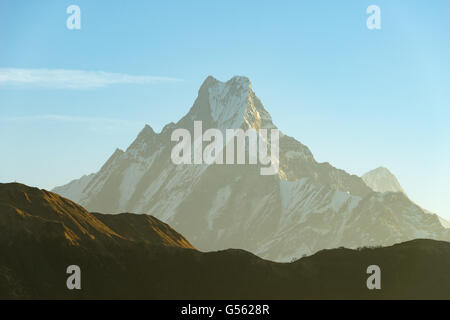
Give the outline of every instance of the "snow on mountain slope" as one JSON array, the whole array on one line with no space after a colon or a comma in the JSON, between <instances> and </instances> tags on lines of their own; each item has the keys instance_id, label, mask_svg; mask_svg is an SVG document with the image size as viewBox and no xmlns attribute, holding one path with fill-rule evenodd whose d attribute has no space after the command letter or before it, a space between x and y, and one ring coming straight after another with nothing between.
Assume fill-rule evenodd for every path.
<instances>
[{"instance_id":1,"label":"snow on mountain slope","mask_svg":"<svg viewBox=\"0 0 450 320\"><path fill-rule=\"evenodd\" d=\"M378 168L373 170L363 175L362 178L367 185L373 190L377 192L401 192L406 194L397 179L387 168L383 167Z\"/></svg>"},{"instance_id":2,"label":"snow on mountain slope","mask_svg":"<svg viewBox=\"0 0 450 320\"><path fill-rule=\"evenodd\" d=\"M447 220L439 216L438 217L438 218L442 226L448 229L450 229L450 221Z\"/></svg>"},{"instance_id":3,"label":"snow on mountain slope","mask_svg":"<svg viewBox=\"0 0 450 320\"><path fill-rule=\"evenodd\" d=\"M308 148L293 138L280 133L280 154L278 175L260 176L260 165L174 165L169 155L175 143L171 141L171 132L178 128L188 129L193 137L193 122L201 119L204 133L208 128L231 129L269 129L276 128L270 115L253 91L250 81L244 77L235 77L226 82L221 82L210 76L204 82L200 88L197 98L188 113L176 123L169 123L157 134L147 124L125 152L118 149L95 175L85 184L72 182L53 191L78 202L89 210L110 213L128 212L149 213L169 224L188 238L191 243L200 250L217 250L229 248L241 248L272 260L285 261L326 248L343 246L354 247L369 245L391 244L420 237L440 239L450 239L448 232L440 224L438 218L427 214L404 196L391 193L376 193L360 178L335 168L327 163L318 163Z\"/></svg>"},{"instance_id":4,"label":"snow on mountain slope","mask_svg":"<svg viewBox=\"0 0 450 320\"><path fill-rule=\"evenodd\" d=\"M405 191L404 191L395 175L392 174L387 168L383 167L379 167L363 175L362 178L367 185L375 191L380 192L401 192L406 195ZM422 209L426 214L436 215L442 226L447 229L450 229L450 222L440 216L428 211L429 210Z\"/></svg>"},{"instance_id":5,"label":"snow on mountain slope","mask_svg":"<svg viewBox=\"0 0 450 320\"><path fill-rule=\"evenodd\" d=\"M208 88L209 103L211 111L211 116L214 122L218 123L222 130L240 127L244 118L244 114L249 100L249 96L248 94L251 87L248 79L241 77L237 77L232 79L235 84L236 85L224 83L217 82L217 84ZM231 89L235 89L234 93Z\"/></svg>"}]
</instances>

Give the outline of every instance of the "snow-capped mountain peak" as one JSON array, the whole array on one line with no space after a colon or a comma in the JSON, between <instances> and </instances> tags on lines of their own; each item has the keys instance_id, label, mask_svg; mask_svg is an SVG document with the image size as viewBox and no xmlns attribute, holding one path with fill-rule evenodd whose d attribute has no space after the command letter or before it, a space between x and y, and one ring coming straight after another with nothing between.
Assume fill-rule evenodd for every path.
<instances>
[{"instance_id":1,"label":"snow-capped mountain peak","mask_svg":"<svg viewBox=\"0 0 450 320\"><path fill-rule=\"evenodd\" d=\"M373 190L377 192L401 192L407 195L403 189L397 179L395 175L394 175L386 168L381 166L375 169L364 174L362 178L367 185Z\"/></svg>"},{"instance_id":2,"label":"snow-capped mountain peak","mask_svg":"<svg viewBox=\"0 0 450 320\"><path fill-rule=\"evenodd\" d=\"M379 167L363 175L362 178L366 184L376 192L400 192L407 196L405 192L401 186L395 175L392 174L387 168L383 167ZM434 215L438 218L441 225L446 229L450 229L450 221L447 220L436 214L424 209L421 209L427 214Z\"/></svg>"},{"instance_id":3,"label":"snow-capped mountain peak","mask_svg":"<svg viewBox=\"0 0 450 320\"><path fill-rule=\"evenodd\" d=\"M242 77L235 77L225 83L217 81L214 85L208 88L209 103L212 117L215 123L217 123L220 129L232 129L239 128L242 124L244 120L244 115L247 108L248 108L251 89L250 81L246 78Z\"/></svg>"},{"instance_id":4,"label":"snow-capped mountain peak","mask_svg":"<svg viewBox=\"0 0 450 320\"><path fill-rule=\"evenodd\" d=\"M252 128L256 130L263 128L277 128L273 125L271 116L264 107L253 91L251 82L247 77L241 76L236 76L225 82L220 81L209 75L201 86L197 98L188 114L178 123L181 126L185 124L184 119L186 118L190 121L195 120L199 120L203 121L205 127L213 127L221 130L243 128L245 129Z\"/></svg>"}]
</instances>

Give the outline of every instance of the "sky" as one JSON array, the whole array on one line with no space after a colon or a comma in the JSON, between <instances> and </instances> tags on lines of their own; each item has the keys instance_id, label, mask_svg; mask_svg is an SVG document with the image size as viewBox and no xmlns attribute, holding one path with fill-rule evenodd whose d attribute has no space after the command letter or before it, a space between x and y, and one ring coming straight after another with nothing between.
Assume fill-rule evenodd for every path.
<instances>
[{"instance_id":1,"label":"sky","mask_svg":"<svg viewBox=\"0 0 450 320\"><path fill-rule=\"evenodd\" d=\"M423 207L450 220L450 87L450 2L446 0L426 1L389 0L325 1L109 1L91 0L51 1L0 0L0 182L14 181L49 189L98 170L116 148L126 149L146 123L159 132L166 123L178 121L192 106L201 83L209 74L224 82L235 75L247 76L251 80L253 89L282 131L307 145L319 162L327 162L352 174L360 175L379 166L385 166L394 173L411 199ZM369 30L366 25L368 5L377 5L381 10L381 30ZM81 9L81 30L69 30L65 24L69 16L65 9L75 4Z\"/></svg>"}]
</instances>

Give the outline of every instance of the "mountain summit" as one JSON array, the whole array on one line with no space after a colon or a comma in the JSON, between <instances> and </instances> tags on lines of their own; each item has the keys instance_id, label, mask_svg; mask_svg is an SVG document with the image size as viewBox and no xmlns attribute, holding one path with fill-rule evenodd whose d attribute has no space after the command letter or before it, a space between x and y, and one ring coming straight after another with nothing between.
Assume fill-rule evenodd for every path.
<instances>
[{"instance_id":1,"label":"mountain summit","mask_svg":"<svg viewBox=\"0 0 450 320\"><path fill-rule=\"evenodd\" d=\"M215 128L223 130L227 129L248 128L252 128L256 130L263 128L270 129L275 127L269 114L260 101L253 92L251 82L247 77L235 76L226 82L222 82L209 75L201 86L198 92L198 96L189 112L177 123L177 127L189 128L193 120L202 121L205 128Z\"/></svg>"},{"instance_id":2,"label":"mountain summit","mask_svg":"<svg viewBox=\"0 0 450 320\"><path fill-rule=\"evenodd\" d=\"M97 173L53 190L58 193L84 206L89 210L110 213L128 212L143 213L148 212L172 226L188 237L195 247L201 250L216 250L230 248L242 248L270 260L285 261L326 248L333 248L341 246L352 247L371 245L387 245L416 238L450 239L448 232L441 225L436 217L427 214L402 194L374 192L361 178L334 167L328 163L318 163L309 148L293 138L280 133L279 171L276 175L260 176L258 165L175 165L171 160L171 151L175 143L170 140L173 130L180 128L193 132L195 121L202 121L203 129L216 128L221 130L241 128L258 130L276 128L269 113L256 95L248 78L236 76L224 83L210 76L200 86L197 97L188 113L176 123L169 123L157 134L147 125L125 152L117 150Z\"/></svg>"},{"instance_id":3,"label":"mountain summit","mask_svg":"<svg viewBox=\"0 0 450 320\"><path fill-rule=\"evenodd\" d=\"M377 192L401 192L406 194L397 179L386 167L380 167L364 174L362 178L367 185L373 190Z\"/></svg>"},{"instance_id":4,"label":"mountain summit","mask_svg":"<svg viewBox=\"0 0 450 320\"><path fill-rule=\"evenodd\" d=\"M368 172L361 177L367 185L375 191L380 192L400 192L406 195L405 191L404 191L396 177L387 168L383 167L378 168ZM440 222L443 227L450 230L450 221L447 220L438 215L436 215ZM426 210L422 210L426 213L434 215L435 214Z\"/></svg>"}]
</instances>

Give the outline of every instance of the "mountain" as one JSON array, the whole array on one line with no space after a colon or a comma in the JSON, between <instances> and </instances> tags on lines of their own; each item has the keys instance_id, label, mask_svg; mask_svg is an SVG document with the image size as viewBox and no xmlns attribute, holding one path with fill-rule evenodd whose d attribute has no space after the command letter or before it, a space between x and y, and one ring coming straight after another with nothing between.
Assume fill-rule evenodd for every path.
<instances>
[{"instance_id":1,"label":"mountain","mask_svg":"<svg viewBox=\"0 0 450 320\"><path fill-rule=\"evenodd\" d=\"M142 242L152 245L162 245L195 249L190 243L166 224L151 216L145 215L134 215L125 213L112 216L89 212L79 205L54 193L16 183L0 184L0 227L2 231L0 235L0 242L7 244L13 244L17 241L32 240L39 242L45 242L50 239L73 246L81 246L92 244L91 240L98 240L98 242L112 246L130 242Z\"/></svg>"},{"instance_id":2,"label":"mountain","mask_svg":"<svg viewBox=\"0 0 450 320\"><path fill-rule=\"evenodd\" d=\"M385 167L380 167L368 172L361 177L367 185L375 191L380 192L400 192L406 195L405 191L404 191L396 177ZM429 210L422 209L426 214L436 215L441 225L446 229L450 229L450 221L447 220L438 215L428 211Z\"/></svg>"},{"instance_id":3,"label":"mountain","mask_svg":"<svg viewBox=\"0 0 450 320\"><path fill-rule=\"evenodd\" d=\"M246 251L234 249L205 253L195 250L184 237L167 225L149 215L122 214L114 215L92 214L73 202L50 192L14 183L0 185L0 299L447 299L450 291L450 243L431 240L416 240L384 248L362 248L355 250L342 248L325 250L291 263L278 263L264 260ZM81 290L68 290L66 286L66 267L76 264L81 268ZM367 290L367 267L375 264L381 268L381 290Z\"/></svg>"},{"instance_id":4,"label":"mountain","mask_svg":"<svg viewBox=\"0 0 450 320\"><path fill-rule=\"evenodd\" d=\"M387 168L383 167L378 168L366 173L361 177L366 184L373 190L377 192L401 192L406 194L397 179Z\"/></svg>"},{"instance_id":5,"label":"mountain","mask_svg":"<svg viewBox=\"0 0 450 320\"><path fill-rule=\"evenodd\" d=\"M438 215L439 220L443 227L448 228L446 229L450 229L450 221L447 220L439 216Z\"/></svg>"},{"instance_id":6,"label":"mountain","mask_svg":"<svg viewBox=\"0 0 450 320\"><path fill-rule=\"evenodd\" d=\"M188 113L176 123L169 123L158 134L147 124L134 141L125 151L117 149L95 175L52 190L82 205L90 211L111 213L128 212L142 213L151 212L154 216L171 225L188 238L197 249L205 251L237 248L246 250L266 259L277 261L287 261L325 249L343 246L353 248L362 246L389 245L417 238L428 238L440 240L450 240L449 231L442 227L437 217L428 215L403 194L374 192L360 177L349 174L326 163L318 163L307 146L280 132L279 141L279 169L276 175L260 175L260 164L251 165L185 164L175 165L171 159L171 150L177 143L171 141L171 134L176 129L186 129L193 135L195 121L202 121L203 132L210 128L226 129L251 128L256 130L277 128L268 112L255 94L247 77L235 77L224 83L209 76L200 87L197 98Z\"/></svg>"},{"instance_id":7,"label":"mountain","mask_svg":"<svg viewBox=\"0 0 450 320\"><path fill-rule=\"evenodd\" d=\"M90 182L95 176L95 173L90 173L92 174L82 176L81 178L70 181L69 183L63 186L58 188L58 193L60 194L64 194L71 193L71 198L77 199L81 197L83 193L83 191Z\"/></svg>"}]
</instances>

